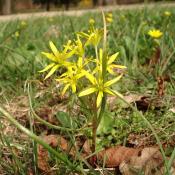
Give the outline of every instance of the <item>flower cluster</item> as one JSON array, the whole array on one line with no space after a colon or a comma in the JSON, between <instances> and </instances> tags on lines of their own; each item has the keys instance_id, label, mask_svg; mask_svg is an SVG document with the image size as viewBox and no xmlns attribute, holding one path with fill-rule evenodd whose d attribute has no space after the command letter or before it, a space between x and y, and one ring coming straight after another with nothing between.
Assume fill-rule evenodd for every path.
<instances>
[{"instance_id":1,"label":"flower cluster","mask_svg":"<svg viewBox=\"0 0 175 175\"><path fill-rule=\"evenodd\" d=\"M41 72L49 71L48 72L45 78L46 79L55 73L58 69L62 69L62 74L56 79L59 83L63 85L62 94L63 96L70 89L72 93L76 93L80 97L92 94L95 94L96 100L96 106L99 107L103 98L104 94L123 96L121 94L111 88L112 85L121 79L122 75L116 72L115 73L115 69L124 69L127 67L120 65L116 65L115 61L118 57L119 53L118 52L109 56L106 52L104 55L104 49L102 49L100 44L103 39L104 31L105 30L101 29L95 28L95 20L91 19L89 21L89 27L88 32L80 32L76 33L76 39L72 41L70 39L64 46L64 48L61 52L57 49L53 42L50 41L49 45L50 45L51 52L47 53L46 51L41 53L50 60L50 64L40 71ZM88 50L90 47L94 48L94 52L92 52L90 56ZM103 73L104 69L105 69L105 79ZM104 66L104 60L106 60L105 68Z\"/></svg>"}]
</instances>

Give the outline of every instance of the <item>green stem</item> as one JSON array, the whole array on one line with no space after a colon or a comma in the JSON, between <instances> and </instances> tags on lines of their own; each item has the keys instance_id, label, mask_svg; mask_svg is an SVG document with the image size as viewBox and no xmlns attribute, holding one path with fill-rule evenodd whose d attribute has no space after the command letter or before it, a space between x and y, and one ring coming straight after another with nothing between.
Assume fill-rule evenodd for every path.
<instances>
[{"instance_id":1,"label":"green stem","mask_svg":"<svg viewBox=\"0 0 175 175\"><path fill-rule=\"evenodd\" d=\"M60 154L51 147L41 139L41 138L34 134L29 130L23 126L16 120L15 121L15 117L12 116L1 107L0 108L0 112L13 124L20 130L23 132L32 139L34 140L41 145L56 157L61 161L63 162L71 168L75 170L80 171L80 169L79 168L74 166L70 161L61 154Z\"/></svg>"},{"instance_id":2,"label":"green stem","mask_svg":"<svg viewBox=\"0 0 175 175\"><path fill-rule=\"evenodd\" d=\"M107 98L105 94L102 100L100 111L100 112L98 116L97 129L99 125L105 111L106 102L106 98Z\"/></svg>"},{"instance_id":3,"label":"green stem","mask_svg":"<svg viewBox=\"0 0 175 175\"><path fill-rule=\"evenodd\" d=\"M103 84L106 80L106 76L107 62L107 50L106 52L107 48L107 29L105 16L102 10L103 20L104 26L104 30L103 45L103 51L102 66L102 72Z\"/></svg>"},{"instance_id":4,"label":"green stem","mask_svg":"<svg viewBox=\"0 0 175 175\"><path fill-rule=\"evenodd\" d=\"M175 158L175 147L174 149L169 160L168 165L168 170L170 170L173 162Z\"/></svg>"},{"instance_id":5,"label":"green stem","mask_svg":"<svg viewBox=\"0 0 175 175\"><path fill-rule=\"evenodd\" d=\"M132 65L133 71L138 65L138 56L137 52L138 46L138 41L139 37L143 24L143 22L141 22L140 26L139 26L137 31L136 36L134 47L133 58Z\"/></svg>"},{"instance_id":6,"label":"green stem","mask_svg":"<svg viewBox=\"0 0 175 175\"><path fill-rule=\"evenodd\" d=\"M92 152L93 154L96 150L96 141L97 127L97 122L98 108L96 106L96 99L95 97L94 103L92 105L93 114L92 129Z\"/></svg>"},{"instance_id":7,"label":"green stem","mask_svg":"<svg viewBox=\"0 0 175 175\"><path fill-rule=\"evenodd\" d=\"M103 83L105 83L107 78L106 75L107 75L106 72L107 74L106 68L107 70L107 50L106 52L107 48L107 29L105 16L102 10L103 19L104 29L103 44L103 51L102 66L102 75ZM104 92L104 96L103 96L101 105L100 110L97 121L97 129L99 125L105 111L106 101L106 95Z\"/></svg>"},{"instance_id":8,"label":"green stem","mask_svg":"<svg viewBox=\"0 0 175 175\"><path fill-rule=\"evenodd\" d=\"M98 115L94 114L92 128L92 152L93 154L96 150L96 141L97 127L97 116Z\"/></svg>"},{"instance_id":9,"label":"green stem","mask_svg":"<svg viewBox=\"0 0 175 175\"><path fill-rule=\"evenodd\" d=\"M98 53L98 47L96 45L95 48L96 59L99 60Z\"/></svg>"}]
</instances>

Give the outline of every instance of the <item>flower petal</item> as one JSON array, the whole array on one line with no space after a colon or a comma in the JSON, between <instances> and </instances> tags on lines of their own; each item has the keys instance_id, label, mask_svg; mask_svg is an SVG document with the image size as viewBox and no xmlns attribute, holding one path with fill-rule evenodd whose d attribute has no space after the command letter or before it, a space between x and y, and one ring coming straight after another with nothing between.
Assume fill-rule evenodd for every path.
<instances>
[{"instance_id":1,"label":"flower petal","mask_svg":"<svg viewBox=\"0 0 175 175\"><path fill-rule=\"evenodd\" d=\"M46 76L45 79L46 79L52 75L58 68L60 65L55 65L57 66L54 66Z\"/></svg>"},{"instance_id":2,"label":"flower petal","mask_svg":"<svg viewBox=\"0 0 175 175\"><path fill-rule=\"evenodd\" d=\"M72 51L65 53L64 58L64 59L68 59L68 58L72 57L75 52L75 50L72 50Z\"/></svg>"},{"instance_id":3,"label":"flower petal","mask_svg":"<svg viewBox=\"0 0 175 175\"><path fill-rule=\"evenodd\" d=\"M44 68L45 69L38 71L40 72L44 72L52 68L55 64L56 63L52 63L48 65Z\"/></svg>"},{"instance_id":4,"label":"flower petal","mask_svg":"<svg viewBox=\"0 0 175 175\"><path fill-rule=\"evenodd\" d=\"M62 96L65 94L70 85L71 84L66 84L68 85L64 85L66 86L64 87L62 92L61 93Z\"/></svg>"},{"instance_id":5,"label":"flower petal","mask_svg":"<svg viewBox=\"0 0 175 175\"><path fill-rule=\"evenodd\" d=\"M72 41L70 39L64 47L63 53L66 53L70 48L71 43Z\"/></svg>"},{"instance_id":6,"label":"flower petal","mask_svg":"<svg viewBox=\"0 0 175 175\"><path fill-rule=\"evenodd\" d=\"M84 76L85 74L85 73L82 69L82 72L76 75L75 76L77 80Z\"/></svg>"},{"instance_id":7,"label":"flower petal","mask_svg":"<svg viewBox=\"0 0 175 175\"><path fill-rule=\"evenodd\" d=\"M55 56L51 53L41 52L41 53L49 59L56 62L57 60Z\"/></svg>"},{"instance_id":8,"label":"flower petal","mask_svg":"<svg viewBox=\"0 0 175 175\"><path fill-rule=\"evenodd\" d=\"M113 71L113 67L112 69L109 65L107 68L107 70L111 75L115 75L115 72Z\"/></svg>"},{"instance_id":9,"label":"flower petal","mask_svg":"<svg viewBox=\"0 0 175 175\"><path fill-rule=\"evenodd\" d=\"M108 87L120 80L123 75L122 74L117 77L111 80L106 82L104 85L104 87Z\"/></svg>"},{"instance_id":10,"label":"flower petal","mask_svg":"<svg viewBox=\"0 0 175 175\"><path fill-rule=\"evenodd\" d=\"M80 57L79 56L77 64L79 68L80 67L81 68L83 64L83 59L84 58Z\"/></svg>"},{"instance_id":11,"label":"flower petal","mask_svg":"<svg viewBox=\"0 0 175 175\"><path fill-rule=\"evenodd\" d=\"M115 68L124 69L128 68L126 66L113 64L109 66L112 68Z\"/></svg>"},{"instance_id":12,"label":"flower petal","mask_svg":"<svg viewBox=\"0 0 175 175\"><path fill-rule=\"evenodd\" d=\"M104 92L109 94L115 96L115 95L111 89L109 88L104 88Z\"/></svg>"},{"instance_id":13,"label":"flower petal","mask_svg":"<svg viewBox=\"0 0 175 175\"><path fill-rule=\"evenodd\" d=\"M88 80L94 85L95 83L95 77L93 75L88 72L86 72L86 75L85 75Z\"/></svg>"},{"instance_id":14,"label":"flower petal","mask_svg":"<svg viewBox=\"0 0 175 175\"><path fill-rule=\"evenodd\" d=\"M123 95L118 92L114 90L111 90L112 93L117 96L121 98L123 98Z\"/></svg>"},{"instance_id":15,"label":"flower petal","mask_svg":"<svg viewBox=\"0 0 175 175\"><path fill-rule=\"evenodd\" d=\"M56 47L51 40L49 43L51 49L55 56L57 56L59 52L58 51Z\"/></svg>"},{"instance_id":16,"label":"flower petal","mask_svg":"<svg viewBox=\"0 0 175 175\"><path fill-rule=\"evenodd\" d=\"M109 57L108 64L109 64L113 63L118 56L119 54L119 52L116 53Z\"/></svg>"},{"instance_id":17,"label":"flower petal","mask_svg":"<svg viewBox=\"0 0 175 175\"><path fill-rule=\"evenodd\" d=\"M99 107L101 103L103 96L103 91L99 91L97 98L96 105L97 103L97 107Z\"/></svg>"},{"instance_id":18,"label":"flower petal","mask_svg":"<svg viewBox=\"0 0 175 175\"><path fill-rule=\"evenodd\" d=\"M85 96L93 93L97 91L97 89L93 87L91 88L89 88L79 93L79 97Z\"/></svg>"}]
</instances>

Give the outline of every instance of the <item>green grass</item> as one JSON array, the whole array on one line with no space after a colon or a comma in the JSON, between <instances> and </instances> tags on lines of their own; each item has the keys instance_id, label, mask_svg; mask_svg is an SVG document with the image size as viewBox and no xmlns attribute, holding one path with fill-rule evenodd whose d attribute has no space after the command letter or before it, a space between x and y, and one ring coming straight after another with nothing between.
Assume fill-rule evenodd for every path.
<instances>
[{"instance_id":1,"label":"green grass","mask_svg":"<svg viewBox=\"0 0 175 175\"><path fill-rule=\"evenodd\" d=\"M127 71L123 79L115 88L124 94L130 93L137 94L149 95L151 99L158 99L157 94L157 76L167 76L165 95L159 99L163 104L156 109L157 105L151 104L146 112L142 112L155 130L160 140L163 145L168 145L167 155L171 155L173 148L174 140L173 142L175 122L175 114L168 110L175 105L174 99L175 85L175 29L175 10L172 8L161 8L157 7L157 9L150 9L119 11L113 11L114 21L109 28L109 51L111 54L119 51L120 55L119 63L128 67ZM16 21L0 23L0 94L1 106L7 105L6 107L14 116L18 113L14 110L10 110L12 99L22 95L28 96L27 87L28 82L32 84L32 88L29 93L32 99L32 108L37 111L40 108L53 108L57 113L56 102L49 103L55 99L58 100L59 90L54 80L49 79L43 82L44 76L37 72L47 65L47 59L43 58L40 52L49 50L49 40L53 41L57 47L61 50L62 46L68 39L72 39L76 32L85 30L88 26L89 17L95 18L97 25L102 27L102 20L100 12L95 14L88 14L78 17L73 17L61 16L50 18L29 19L25 21L26 25L21 25L21 21ZM41 174L36 165L36 142L25 137L12 125L7 122L5 118L1 118L0 145L0 174L27 174L30 168L36 174ZM105 124L104 129L99 131L98 142L104 147L120 144L121 145L129 145L129 137L132 133L140 139L147 138L145 145L149 146L157 144L155 139L151 131L137 113L133 112L120 101L117 100L115 109L111 112L109 109L105 114ZM22 117L20 117L20 111L16 118L24 126L30 130L32 130L38 135L54 133L60 134L68 138L73 142L78 134L77 131L62 131L54 129L50 129L42 124L33 123L33 117L30 110ZM154 28L160 29L163 33L160 46L162 50L160 59L155 66L148 63L154 54L153 41L147 34L148 30ZM51 161L51 165L56 167L58 174L69 174L73 170L71 166L67 166L56 156L52 152ZM73 120L79 128L85 123L89 121L86 115L86 111L83 107L78 113L73 113ZM82 171L84 162L81 160L72 162L73 166L79 163L79 167ZM63 102L72 107L76 99L72 98ZM163 15L166 10L171 12L173 16L167 17ZM90 131L86 130L79 133L90 137ZM25 104L16 102L16 106L20 107ZM7 126L13 131L5 130ZM154 70L150 73L150 65ZM18 31L19 37L14 35ZM91 174L96 174L93 170ZM65 159L69 158L66 154ZM31 106L25 106L29 109Z\"/></svg>"}]
</instances>

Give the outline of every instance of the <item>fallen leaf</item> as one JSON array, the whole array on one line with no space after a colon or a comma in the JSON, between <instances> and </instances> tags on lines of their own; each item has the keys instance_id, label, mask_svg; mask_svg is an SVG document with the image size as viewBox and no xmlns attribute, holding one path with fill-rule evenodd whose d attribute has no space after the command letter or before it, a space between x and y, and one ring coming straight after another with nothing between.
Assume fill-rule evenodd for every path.
<instances>
[{"instance_id":1,"label":"fallen leaf","mask_svg":"<svg viewBox=\"0 0 175 175\"><path fill-rule=\"evenodd\" d=\"M122 146L118 146L110 148L109 148L102 151L97 154L97 160L103 163L104 160L105 162L106 167L118 167L123 161L127 161L130 157L135 156L133 155L137 156L140 150L140 149L129 148Z\"/></svg>"},{"instance_id":2,"label":"fallen leaf","mask_svg":"<svg viewBox=\"0 0 175 175\"><path fill-rule=\"evenodd\" d=\"M146 148L143 149L143 150L139 152L139 154L132 156L127 160L125 160L121 163L119 167L122 174L125 175L136 175L144 172L144 175L152 175L158 173L157 175L160 174L160 175L163 174L163 171L162 167L163 163L163 159L161 154L158 148L150 147Z\"/></svg>"},{"instance_id":3,"label":"fallen leaf","mask_svg":"<svg viewBox=\"0 0 175 175\"><path fill-rule=\"evenodd\" d=\"M128 94L130 95L126 95L123 97L125 101L129 103L130 104L134 102L138 101L144 96L140 94ZM112 110L114 110L116 108L117 104L117 100L120 100L116 97L112 96L108 96L107 100L108 106L109 104L109 109ZM129 106L127 104L123 104L123 101L122 104L119 105L124 108Z\"/></svg>"},{"instance_id":4,"label":"fallen leaf","mask_svg":"<svg viewBox=\"0 0 175 175\"><path fill-rule=\"evenodd\" d=\"M132 103L140 100L146 95L136 94L130 94L125 96L124 97L124 101L125 99L128 103Z\"/></svg>"},{"instance_id":5,"label":"fallen leaf","mask_svg":"<svg viewBox=\"0 0 175 175\"><path fill-rule=\"evenodd\" d=\"M52 147L55 148L59 146L63 151L67 151L68 149L68 144L67 139L66 141L63 137L56 135L47 135L49 136L44 136L43 135L42 140L48 144ZM39 145L38 148L38 167L41 171L45 172L49 172L51 169L50 165L49 164L49 156L48 152L45 148L44 149L42 145ZM73 154L73 150L72 152L69 153L72 154Z\"/></svg>"}]
</instances>

